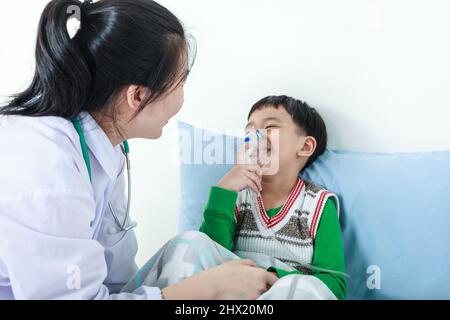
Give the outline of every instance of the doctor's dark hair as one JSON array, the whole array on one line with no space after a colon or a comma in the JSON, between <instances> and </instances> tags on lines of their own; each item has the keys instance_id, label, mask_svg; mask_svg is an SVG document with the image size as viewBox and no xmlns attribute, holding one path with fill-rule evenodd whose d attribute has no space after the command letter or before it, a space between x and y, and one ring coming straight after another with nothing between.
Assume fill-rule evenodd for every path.
<instances>
[{"instance_id":1,"label":"doctor's dark hair","mask_svg":"<svg viewBox=\"0 0 450 320\"><path fill-rule=\"evenodd\" d=\"M48 116L57 116L70 119L76 116L82 111L99 111L113 105L120 91L128 85L139 85L148 88L150 92L140 107L135 116L150 103L165 95L186 79L190 69L190 42L180 21L167 9L152 0L101 0L97 2L70 0L52 0L47 4L40 18L35 52L36 66L34 77L29 87L19 94L12 96L8 104L0 109L0 114L7 115ZM80 28L72 39L69 34L67 28L68 19L73 15L74 8L80 11ZM112 116L115 122L115 111L113 107Z\"/></svg>"},{"instance_id":2,"label":"doctor's dark hair","mask_svg":"<svg viewBox=\"0 0 450 320\"><path fill-rule=\"evenodd\" d=\"M311 107L306 102L284 95L279 96L269 96L262 99L254 104L249 112L248 119L257 110L267 107L272 107L276 108L283 107L291 116L294 122L301 129L308 135L313 137L316 139L317 145L315 150L308 160L304 168L308 167L311 164L321 155L324 153L327 145L327 132L325 122L317 111L317 110Z\"/></svg>"}]
</instances>

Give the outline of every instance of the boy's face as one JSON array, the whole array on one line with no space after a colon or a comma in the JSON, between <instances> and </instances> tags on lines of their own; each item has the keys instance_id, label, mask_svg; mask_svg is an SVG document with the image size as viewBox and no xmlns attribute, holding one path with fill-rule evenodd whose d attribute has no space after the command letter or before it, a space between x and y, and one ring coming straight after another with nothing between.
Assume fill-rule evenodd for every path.
<instances>
[{"instance_id":1,"label":"boy's face","mask_svg":"<svg viewBox=\"0 0 450 320\"><path fill-rule=\"evenodd\" d=\"M247 132L252 129L260 129L267 134L268 159L273 160L278 160L277 168L287 172L292 172L296 170L300 171L304 166L309 157L313 152L315 148L315 139L312 137L307 137L303 131L293 120L291 115L281 105L277 108L269 106L257 110L251 114L249 121L246 127ZM280 172L271 172L271 174L277 174ZM312 141L314 145L310 145Z\"/></svg>"}]
</instances>

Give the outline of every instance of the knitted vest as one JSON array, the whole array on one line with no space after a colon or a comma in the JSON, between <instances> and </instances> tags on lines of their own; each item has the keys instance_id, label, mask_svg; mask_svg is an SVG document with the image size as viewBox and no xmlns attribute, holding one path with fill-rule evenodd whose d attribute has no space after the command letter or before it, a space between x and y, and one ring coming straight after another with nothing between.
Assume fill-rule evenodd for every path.
<instances>
[{"instance_id":1,"label":"knitted vest","mask_svg":"<svg viewBox=\"0 0 450 320\"><path fill-rule=\"evenodd\" d=\"M261 196L246 189L239 193L235 209L235 216L237 224L234 242L235 250L261 253L277 259L298 270L308 273L310 271L302 267L301 263L311 264L314 251L314 241L320 220L326 201L330 198L334 199L339 215L339 202L336 195L309 182L299 179L280 211L270 219L265 210ZM294 253L295 258L287 249ZM274 236L278 241L273 240ZM284 249L279 247L284 245Z\"/></svg>"}]
</instances>

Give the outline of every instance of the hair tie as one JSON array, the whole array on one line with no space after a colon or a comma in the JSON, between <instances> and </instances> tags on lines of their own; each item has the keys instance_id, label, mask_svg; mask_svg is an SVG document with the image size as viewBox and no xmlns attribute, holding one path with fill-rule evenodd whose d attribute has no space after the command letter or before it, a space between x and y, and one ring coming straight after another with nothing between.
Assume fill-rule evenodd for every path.
<instances>
[{"instance_id":1,"label":"hair tie","mask_svg":"<svg viewBox=\"0 0 450 320\"><path fill-rule=\"evenodd\" d=\"M82 4L80 5L84 8L82 9L87 9L89 7L93 4L93 0L84 0Z\"/></svg>"},{"instance_id":2,"label":"hair tie","mask_svg":"<svg viewBox=\"0 0 450 320\"><path fill-rule=\"evenodd\" d=\"M72 5L67 8L67 14L71 16L68 17L68 23L70 23L67 28L69 35L70 39L73 39L82 28L82 24L87 23L83 20L86 20L88 16L88 11L89 7L93 4L93 0L85 0L77 5ZM76 19L70 19L74 17Z\"/></svg>"}]
</instances>

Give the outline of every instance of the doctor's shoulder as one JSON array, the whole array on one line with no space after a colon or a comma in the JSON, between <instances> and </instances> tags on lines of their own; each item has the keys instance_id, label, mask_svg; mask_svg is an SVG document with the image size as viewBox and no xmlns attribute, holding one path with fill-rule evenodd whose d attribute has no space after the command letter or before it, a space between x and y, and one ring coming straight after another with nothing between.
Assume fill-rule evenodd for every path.
<instances>
[{"instance_id":1,"label":"doctor's shoulder","mask_svg":"<svg viewBox=\"0 0 450 320\"><path fill-rule=\"evenodd\" d=\"M82 178L85 173L84 162L79 146L79 138L70 121L60 117L49 116L39 117L8 115L0 115L0 144L4 150L0 158L0 179L5 182L12 179L9 184L3 183L1 184L12 186L17 185L14 181L20 182L20 184L27 183L38 184L39 180L57 184L59 180L69 176L74 177L78 175ZM62 185L67 185L70 181L64 180Z\"/></svg>"}]
</instances>

